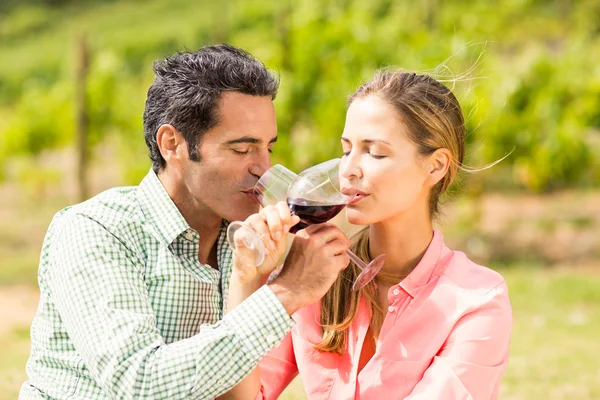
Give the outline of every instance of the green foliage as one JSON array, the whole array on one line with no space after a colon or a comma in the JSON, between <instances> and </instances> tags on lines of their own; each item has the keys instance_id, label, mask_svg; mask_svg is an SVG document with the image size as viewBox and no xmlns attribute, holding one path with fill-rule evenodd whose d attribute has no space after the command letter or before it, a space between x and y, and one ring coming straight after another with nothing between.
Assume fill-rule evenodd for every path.
<instances>
[{"instance_id":1,"label":"green foliage","mask_svg":"<svg viewBox=\"0 0 600 400\"><path fill-rule=\"evenodd\" d=\"M385 0L363 1L341 0L272 1L236 0L220 4L209 2L201 6L181 0L151 0L147 2L129 1L62 2L61 8L50 2L25 2L0 19L0 60L0 66L0 166L13 155L34 153L73 144L73 45L76 32L85 32L92 51L87 97L90 111L91 144L113 139L118 148L116 154L129 183L134 183L149 167L143 140L141 119L145 94L152 80L151 61L182 49L195 49L220 39L249 50L281 75L282 84L276 103L280 136L273 160L297 170L340 154L339 137L343 130L347 97L377 69L388 66L430 72L452 85L464 108L469 132L469 167L485 166L512 151L497 174L483 174L481 180L494 187L525 187L536 192L598 183L600 168L594 160L600 153L600 68L596 67L600 58L600 7L595 0L572 1L566 0L429 1L420 3Z\"/></svg>"}]
</instances>

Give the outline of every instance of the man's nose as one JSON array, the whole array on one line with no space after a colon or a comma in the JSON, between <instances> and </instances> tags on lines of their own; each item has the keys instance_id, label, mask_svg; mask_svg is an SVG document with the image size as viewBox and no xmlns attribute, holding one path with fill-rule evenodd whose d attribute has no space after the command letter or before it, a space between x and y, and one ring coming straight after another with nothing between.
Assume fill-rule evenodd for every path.
<instances>
[{"instance_id":1,"label":"man's nose","mask_svg":"<svg viewBox=\"0 0 600 400\"><path fill-rule=\"evenodd\" d=\"M262 152L254 159L250 167L250 173L257 177L261 177L267 170L271 168L270 154L267 149L264 153Z\"/></svg>"}]
</instances>

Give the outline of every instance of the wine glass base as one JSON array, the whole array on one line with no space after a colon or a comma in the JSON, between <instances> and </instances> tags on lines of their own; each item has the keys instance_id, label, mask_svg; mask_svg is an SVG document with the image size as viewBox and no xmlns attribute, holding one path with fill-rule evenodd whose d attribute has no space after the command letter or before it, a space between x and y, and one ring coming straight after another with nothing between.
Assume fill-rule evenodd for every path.
<instances>
[{"instance_id":1,"label":"wine glass base","mask_svg":"<svg viewBox=\"0 0 600 400\"><path fill-rule=\"evenodd\" d=\"M363 288L374 279L381 269L385 263L386 255L382 254L371 261L359 275L354 282L352 288L353 292Z\"/></svg>"},{"instance_id":2,"label":"wine glass base","mask_svg":"<svg viewBox=\"0 0 600 400\"><path fill-rule=\"evenodd\" d=\"M238 221L234 221L229 224L227 232L227 240L230 246L237 256L245 263L251 266L258 266L262 264L265 258L264 245L260 237L257 232L245 223Z\"/></svg>"}]
</instances>

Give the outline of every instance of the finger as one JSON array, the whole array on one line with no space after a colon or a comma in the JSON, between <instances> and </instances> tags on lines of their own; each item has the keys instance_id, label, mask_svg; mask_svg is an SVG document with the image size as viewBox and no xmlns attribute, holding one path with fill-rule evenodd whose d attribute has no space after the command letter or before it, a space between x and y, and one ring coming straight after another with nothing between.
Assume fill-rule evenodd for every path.
<instances>
[{"instance_id":1,"label":"finger","mask_svg":"<svg viewBox=\"0 0 600 400\"><path fill-rule=\"evenodd\" d=\"M274 206L270 205L265 207L261 212L266 220L271 238L276 242L277 242L281 239L283 226L278 208Z\"/></svg>"},{"instance_id":2,"label":"finger","mask_svg":"<svg viewBox=\"0 0 600 400\"><path fill-rule=\"evenodd\" d=\"M331 226L333 226L332 224L325 223L321 224L312 224L302 230L304 231L310 235L315 234L318 232Z\"/></svg>"},{"instance_id":3,"label":"finger","mask_svg":"<svg viewBox=\"0 0 600 400\"><path fill-rule=\"evenodd\" d=\"M343 240L339 239L335 239L325 244L327 253L331 255L332 256L339 256L345 254L346 250L348 249L348 245Z\"/></svg>"},{"instance_id":4,"label":"finger","mask_svg":"<svg viewBox=\"0 0 600 400\"><path fill-rule=\"evenodd\" d=\"M328 226L325 222L324 224L315 224L307 226L307 227L296 232L296 237L301 238L307 240L311 238L312 237L318 237L317 234L322 231L328 228Z\"/></svg>"},{"instance_id":5,"label":"finger","mask_svg":"<svg viewBox=\"0 0 600 400\"><path fill-rule=\"evenodd\" d=\"M258 213L259 214L254 214L247 218L245 222L255 230L263 242L265 246L265 251L268 255L268 253L275 248L272 242L269 230L264 214Z\"/></svg>"},{"instance_id":6,"label":"finger","mask_svg":"<svg viewBox=\"0 0 600 400\"><path fill-rule=\"evenodd\" d=\"M340 229L333 225L327 225L329 226L324 226L319 230L313 234L309 234L309 237L313 238L318 244L323 245L327 244L335 240L339 240L341 243L345 243L347 246L348 240L344 233Z\"/></svg>"},{"instance_id":7,"label":"finger","mask_svg":"<svg viewBox=\"0 0 600 400\"><path fill-rule=\"evenodd\" d=\"M280 215L283 226L282 229L283 234L288 233L290 228L294 226L300 222L300 218L296 215L292 214L287 203L283 202L277 202L276 207Z\"/></svg>"},{"instance_id":8,"label":"finger","mask_svg":"<svg viewBox=\"0 0 600 400\"><path fill-rule=\"evenodd\" d=\"M345 252L340 255L334 257L337 259L338 259L341 264L341 268L342 270L347 268L348 267L350 263L350 259L348 255Z\"/></svg>"},{"instance_id":9,"label":"finger","mask_svg":"<svg viewBox=\"0 0 600 400\"><path fill-rule=\"evenodd\" d=\"M282 201L274 205L279 213L279 217L281 218L281 222L283 226L281 228L282 234L285 234L289 232L290 228L300 222L300 218L296 215L292 214L289 207L286 202Z\"/></svg>"},{"instance_id":10,"label":"finger","mask_svg":"<svg viewBox=\"0 0 600 400\"><path fill-rule=\"evenodd\" d=\"M290 219L292 215L288 205L284 202L280 200L275 206L278 211L282 221L285 223L286 222Z\"/></svg>"},{"instance_id":11,"label":"finger","mask_svg":"<svg viewBox=\"0 0 600 400\"><path fill-rule=\"evenodd\" d=\"M234 241L236 245L236 251L234 255L238 261L240 261L242 265L247 266L255 266L257 261L256 249L251 246L252 242L251 237L252 233L247 230L249 229L241 228L236 231L234 235ZM234 265L241 265L239 264L234 262Z\"/></svg>"}]
</instances>

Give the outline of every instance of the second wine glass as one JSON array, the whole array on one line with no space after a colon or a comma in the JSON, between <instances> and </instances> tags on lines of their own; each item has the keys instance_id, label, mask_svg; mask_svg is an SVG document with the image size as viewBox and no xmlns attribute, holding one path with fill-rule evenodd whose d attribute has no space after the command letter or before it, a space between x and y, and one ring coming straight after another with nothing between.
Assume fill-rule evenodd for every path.
<instances>
[{"instance_id":1,"label":"second wine glass","mask_svg":"<svg viewBox=\"0 0 600 400\"><path fill-rule=\"evenodd\" d=\"M305 170L296 176L292 172L281 166L276 166L272 168L263 175L255 187L254 194L263 207L281 201L286 201L292 213L301 218L300 222L289 230L292 234L310 225L327 222L334 217L347 205L351 198L340 192L339 177L339 165L341 160L338 158L316 165ZM233 236L237 234L243 235L244 242L253 255L253 260L244 260L249 264L257 266L264 262L264 244L256 232L242 222L232 222L228 231L228 240L234 251L238 250ZM353 290L359 290L371 281L381 269L385 261L386 255L380 255L367 264L347 248L346 253L349 257L362 271L353 284Z\"/></svg>"}]
</instances>

